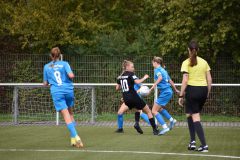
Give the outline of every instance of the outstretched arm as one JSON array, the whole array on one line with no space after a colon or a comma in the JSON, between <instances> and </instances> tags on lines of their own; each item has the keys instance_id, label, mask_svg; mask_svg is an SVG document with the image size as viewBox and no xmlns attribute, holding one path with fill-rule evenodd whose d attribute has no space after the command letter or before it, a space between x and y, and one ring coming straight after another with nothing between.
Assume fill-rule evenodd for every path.
<instances>
[{"instance_id":1,"label":"outstretched arm","mask_svg":"<svg viewBox=\"0 0 240 160\"><path fill-rule=\"evenodd\" d=\"M148 78L149 78L149 75L145 74L147 75L144 75L144 77L140 79L136 79L135 78L134 83L139 84L143 82Z\"/></svg>"},{"instance_id":2,"label":"outstretched arm","mask_svg":"<svg viewBox=\"0 0 240 160\"><path fill-rule=\"evenodd\" d=\"M161 82L162 80L162 76L159 76L158 78L153 85L150 90L150 92L156 88L157 84Z\"/></svg>"}]
</instances>

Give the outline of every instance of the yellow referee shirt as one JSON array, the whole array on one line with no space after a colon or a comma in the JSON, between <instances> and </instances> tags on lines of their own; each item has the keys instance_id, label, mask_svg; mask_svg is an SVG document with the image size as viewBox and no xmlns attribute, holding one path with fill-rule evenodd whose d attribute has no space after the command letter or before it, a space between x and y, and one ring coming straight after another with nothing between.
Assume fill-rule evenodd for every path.
<instances>
[{"instance_id":1,"label":"yellow referee shirt","mask_svg":"<svg viewBox=\"0 0 240 160\"><path fill-rule=\"evenodd\" d=\"M205 60L200 57L197 56L197 65L196 65L192 67L188 64L190 64L190 60L189 58L185 60L182 64L181 68L181 72L187 72L189 75L188 85L195 86L207 86L206 73L208 71L210 71L210 68L208 64Z\"/></svg>"}]
</instances>

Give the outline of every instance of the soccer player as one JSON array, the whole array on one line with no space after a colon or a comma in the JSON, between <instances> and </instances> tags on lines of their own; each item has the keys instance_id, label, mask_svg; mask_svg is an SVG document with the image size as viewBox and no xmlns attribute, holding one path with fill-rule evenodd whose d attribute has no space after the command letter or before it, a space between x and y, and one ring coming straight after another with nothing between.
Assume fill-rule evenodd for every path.
<instances>
[{"instance_id":1,"label":"soccer player","mask_svg":"<svg viewBox=\"0 0 240 160\"><path fill-rule=\"evenodd\" d=\"M178 93L179 92L175 86L173 82L170 78L166 70L163 68L164 66L162 58L158 57L155 56L152 61L152 64L154 68L154 79L155 81L153 85L150 90L151 91L153 91L155 88L156 87L160 90L160 94L158 98L155 102L152 109L152 112L157 120L161 125L163 129L159 132L159 135L163 135L170 130L173 129L174 126L176 122L176 118L175 120L168 112L165 108L165 107L172 97L173 92L171 86L171 84L176 93ZM170 126L168 127L164 120L162 116L163 116L166 118L170 121Z\"/></svg>"},{"instance_id":2,"label":"soccer player","mask_svg":"<svg viewBox=\"0 0 240 160\"><path fill-rule=\"evenodd\" d=\"M211 90L212 79L211 77L210 68L207 62L203 59L197 56L198 49L198 43L195 41L191 41L188 46L189 58L185 60L182 64L181 69L182 74L183 72L183 77L180 95L179 96L179 105L183 106L183 98L185 93L185 106L188 125L190 136L190 142L188 146L188 150L195 150L196 148L195 134L196 132L201 142L201 146L197 150L200 152L208 152L208 146L205 139L204 131L200 121L200 113L203 107L205 102L208 97Z\"/></svg>"},{"instance_id":3,"label":"soccer player","mask_svg":"<svg viewBox=\"0 0 240 160\"><path fill-rule=\"evenodd\" d=\"M139 84L146 80L146 79L150 76L146 75L141 79L138 79L134 74L134 66L133 62L125 60L124 61L122 65L123 69L123 73L118 77L117 81L116 90L118 90L122 89L123 99L126 105L122 105L118 111L118 128L117 132L119 132L123 131L123 113L127 111L129 109L135 108L138 110L142 110L148 115L149 121L152 127L154 136L155 135L157 135L159 131L158 130L156 127L156 125L152 114L151 111L144 101L139 97L137 93L134 89L134 84Z\"/></svg>"},{"instance_id":4,"label":"soccer player","mask_svg":"<svg viewBox=\"0 0 240 160\"><path fill-rule=\"evenodd\" d=\"M50 88L53 101L56 111L60 111L64 119L68 129L71 135L71 144L72 146L76 146L78 148L82 148L83 144L75 128L75 122L74 120L72 108L74 104L74 89L72 80L74 77L74 75L72 71L68 62L60 60L61 52L59 48L55 47L51 49L51 50L50 58L51 56L52 61L44 66L44 73L43 77L44 81L43 83L46 87L49 83L50 84Z\"/></svg>"},{"instance_id":5,"label":"soccer player","mask_svg":"<svg viewBox=\"0 0 240 160\"><path fill-rule=\"evenodd\" d=\"M143 132L139 124L140 118L140 117L146 122L150 125L150 123L148 117L146 113L142 112L142 110L137 110L135 113L135 122L134 127L138 133L143 134ZM134 84L134 89L138 94L140 98L144 100L139 93L140 87L141 89L142 84ZM121 101L122 102L121 106L126 105L123 100L122 98ZM118 130L115 132L119 133L123 133L123 130ZM121 128L123 128L123 116L122 119L121 124L122 122L121 126L120 124Z\"/></svg>"}]
</instances>

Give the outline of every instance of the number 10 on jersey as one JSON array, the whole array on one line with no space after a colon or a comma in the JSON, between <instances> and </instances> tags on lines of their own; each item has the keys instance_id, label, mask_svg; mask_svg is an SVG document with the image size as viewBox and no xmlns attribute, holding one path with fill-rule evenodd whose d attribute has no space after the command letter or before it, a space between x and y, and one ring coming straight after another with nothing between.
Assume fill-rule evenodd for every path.
<instances>
[{"instance_id":1,"label":"number 10 on jersey","mask_svg":"<svg viewBox=\"0 0 240 160\"><path fill-rule=\"evenodd\" d=\"M124 80L120 80L121 85L123 93L124 92L128 92L129 90L129 88L128 83L126 79L122 79Z\"/></svg>"}]
</instances>

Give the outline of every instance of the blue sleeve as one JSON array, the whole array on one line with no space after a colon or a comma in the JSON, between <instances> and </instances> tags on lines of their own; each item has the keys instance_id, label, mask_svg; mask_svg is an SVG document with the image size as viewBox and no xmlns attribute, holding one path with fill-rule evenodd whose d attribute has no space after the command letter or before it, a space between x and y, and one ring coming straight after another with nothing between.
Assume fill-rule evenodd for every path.
<instances>
[{"instance_id":1,"label":"blue sleeve","mask_svg":"<svg viewBox=\"0 0 240 160\"><path fill-rule=\"evenodd\" d=\"M67 74L72 73L73 73L70 66L68 62L66 62L64 66L67 73Z\"/></svg>"},{"instance_id":2,"label":"blue sleeve","mask_svg":"<svg viewBox=\"0 0 240 160\"><path fill-rule=\"evenodd\" d=\"M46 68L46 66L44 66L43 76L43 80L44 82L48 82L48 78Z\"/></svg>"},{"instance_id":3,"label":"blue sleeve","mask_svg":"<svg viewBox=\"0 0 240 160\"><path fill-rule=\"evenodd\" d=\"M167 74L168 78L168 80L171 80L171 76L170 78L169 74Z\"/></svg>"}]
</instances>

